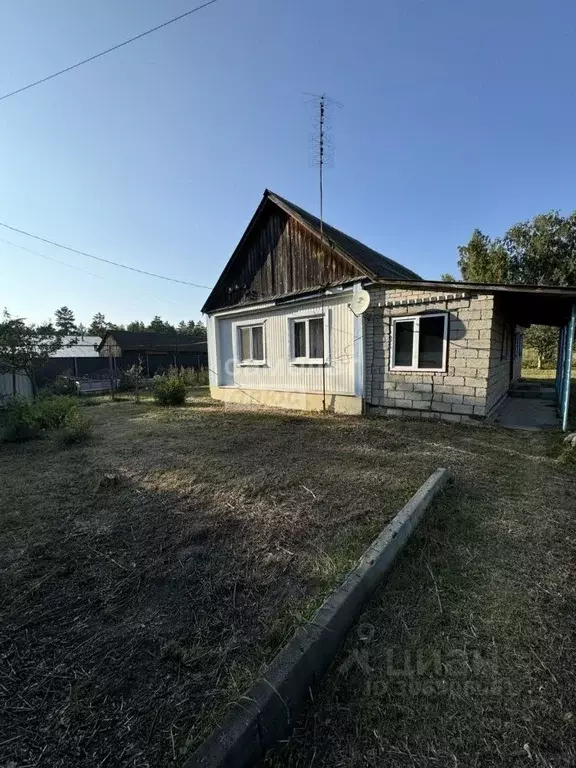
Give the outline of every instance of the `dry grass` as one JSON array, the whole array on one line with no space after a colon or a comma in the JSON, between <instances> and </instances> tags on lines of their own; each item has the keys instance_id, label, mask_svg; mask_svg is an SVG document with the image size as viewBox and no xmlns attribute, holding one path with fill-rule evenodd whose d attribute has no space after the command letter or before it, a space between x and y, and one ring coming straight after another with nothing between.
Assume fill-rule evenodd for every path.
<instances>
[{"instance_id":1,"label":"dry grass","mask_svg":"<svg viewBox=\"0 0 576 768\"><path fill-rule=\"evenodd\" d=\"M225 410L206 398L195 398L184 408L160 408L148 402L93 400L94 437L88 444L61 451L49 439L22 445L0 445L1 506L0 524L0 765L101 766L165 766L181 764L184 753L212 728L222 710L242 693L259 669L350 566L362 550L427 476L428 460L406 469L405 458L414 446L397 424L345 418Z\"/></svg>"},{"instance_id":2,"label":"dry grass","mask_svg":"<svg viewBox=\"0 0 576 768\"><path fill-rule=\"evenodd\" d=\"M2 503L0 515L0 766L174 766L210 730L230 701L235 700L302 619L309 615L373 537L437 465L450 466L457 480L438 512L420 532L365 617L376 630L371 642L351 638L347 650L365 650L374 672L366 677L355 662L346 674L332 674L280 763L292 766L391 766L524 764L527 744L536 765L569 765L576 718L574 655L574 470L556 460L558 437L436 424L286 413L225 410L206 398L196 398L180 409L102 399L90 412L96 431L92 443L59 452L49 441L0 448ZM392 680L382 673L389 648L397 654L438 653L443 664L455 649L496 655L498 692L494 697L452 685L437 693L405 690L406 675ZM431 683L442 686L442 672Z\"/></svg>"},{"instance_id":3,"label":"dry grass","mask_svg":"<svg viewBox=\"0 0 576 768\"><path fill-rule=\"evenodd\" d=\"M558 461L559 435L451 428L414 423L405 426L407 463L421 468L425 455L434 455L429 464L450 466L456 482L414 537L390 577L369 606L285 750L269 762L278 768L384 766L391 768L522 766L565 768L576 765L576 518L576 472Z\"/></svg>"}]
</instances>

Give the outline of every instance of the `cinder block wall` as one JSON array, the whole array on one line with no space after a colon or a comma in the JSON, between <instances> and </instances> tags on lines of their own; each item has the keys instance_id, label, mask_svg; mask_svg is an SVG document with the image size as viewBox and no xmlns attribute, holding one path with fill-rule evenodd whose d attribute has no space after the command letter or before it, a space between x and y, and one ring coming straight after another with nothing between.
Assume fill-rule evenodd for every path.
<instances>
[{"instance_id":1,"label":"cinder block wall","mask_svg":"<svg viewBox=\"0 0 576 768\"><path fill-rule=\"evenodd\" d=\"M508 393L511 383L519 378L521 373L521 356L514 357L515 347L515 334L521 330L512 324L501 307L500 302L496 300L494 310L491 337L490 360L486 407L488 416L496 412ZM511 378L511 365L513 369Z\"/></svg>"},{"instance_id":2,"label":"cinder block wall","mask_svg":"<svg viewBox=\"0 0 576 768\"><path fill-rule=\"evenodd\" d=\"M366 314L364 342L366 366L365 379L365 397L368 411L391 415L406 415L460 422L481 419L487 415L487 400L493 339L492 328L494 300L492 295L475 295L450 292L442 295L436 291L390 290L380 287L371 287L371 307ZM437 373L399 372L389 371L391 318L418 314L429 311L449 312L449 333L447 371Z\"/></svg>"}]
</instances>

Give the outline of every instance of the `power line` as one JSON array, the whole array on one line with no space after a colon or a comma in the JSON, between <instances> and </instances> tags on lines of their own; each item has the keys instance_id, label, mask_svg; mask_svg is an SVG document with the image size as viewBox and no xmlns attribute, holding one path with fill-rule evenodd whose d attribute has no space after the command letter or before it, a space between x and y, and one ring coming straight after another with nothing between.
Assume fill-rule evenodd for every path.
<instances>
[{"instance_id":1,"label":"power line","mask_svg":"<svg viewBox=\"0 0 576 768\"><path fill-rule=\"evenodd\" d=\"M210 5L214 4L218 0L208 0L186 12L150 29L107 49L41 79L19 88L0 97L1 101L39 85L81 66L106 55L165 27L183 19L200 10Z\"/></svg>"},{"instance_id":2,"label":"power line","mask_svg":"<svg viewBox=\"0 0 576 768\"><path fill-rule=\"evenodd\" d=\"M3 238L0 238L0 242L19 249L26 252L43 258L48 260L68 267L75 270L103 280L105 279L104 277L83 269L74 265L68 264L68 263L47 255L27 248L21 245L12 242Z\"/></svg>"},{"instance_id":3,"label":"power line","mask_svg":"<svg viewBox=\"0 0 576 768\"><path fill-rule=\"evenodd\" d=\"M67 267L104 281L112 279L110 278L96 274L84 269L47 255L12 242L3 238L0 238L0 242L13 247L17 248L21 250ZM174 302L146 292L139 291L139 294L150 297L158 301L182 308L189 309L189 306L179 302ZM131 303L136 306L135 302Z\"/></svg>"},{"instance_id":4,"label":"power line","mask_svg":"<svg viewBox=\"0 0 576 768\"><path fill-rule=\"evenodd\" d=\"M54 241L38 236L26 231L16 228L4 223L0 222L0 226L15 232L32 238L45 243L88 258L111 265L138 273L172 282L209 290L212 290L209 286L198 284L161 275L143 270L107 259L63 245Z\"/></svg>"}]
</instances>

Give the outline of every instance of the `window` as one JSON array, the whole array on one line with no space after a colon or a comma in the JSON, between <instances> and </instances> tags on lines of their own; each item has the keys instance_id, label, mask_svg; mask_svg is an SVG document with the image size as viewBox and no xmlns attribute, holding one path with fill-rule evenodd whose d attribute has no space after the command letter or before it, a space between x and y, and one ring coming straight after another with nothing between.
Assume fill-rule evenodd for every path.
<instances>
[{"instance_id":1,"label":"window","mask_svg":"<svg viewBox=\"0 0 576 768\"><path fill-rule=\"evenodd\" d=\"M238 358L240 363L245 365L256 364L263 364L265 360L264 351L264 325L252 325L238 328L238 345L239 351Z\"/></svg>"},{"instance_id":2,"label":"window","mask_svg":"<svg viewBox=\"0 0 576 768\"><path fill-rule=\"evenodd\" d=\"M309 318L295 319L291 321L291 356L293 362L316 363L323 363L325 359L325 355L324 351L325 347L325 333L324 318L320 316Z\"/></svg>"},{"instance_id":3,"label":"window","mask_svg":"<svg viewBox=\"0 0 576 768\"><path fill-rule=\"evenodd\" d=\"M391 358L390 369L395 370L424 370L437 371L444 370L446 366L447 340L447 313L401 318L392 319Z\"/></svg>"}]
</instances>

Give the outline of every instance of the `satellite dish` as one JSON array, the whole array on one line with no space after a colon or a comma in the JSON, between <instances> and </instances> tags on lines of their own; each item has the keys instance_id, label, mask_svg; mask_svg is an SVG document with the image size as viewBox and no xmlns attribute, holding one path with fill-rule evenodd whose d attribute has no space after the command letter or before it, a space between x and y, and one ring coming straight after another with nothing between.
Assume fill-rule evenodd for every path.
<instances>
[{"instance_id":1,"label":"satellite dish","mask_svg":"<svg viewBox=\"0 0 576 768\"><path fill-rule=\"evenodd\" d=\"M365 290L361 290L353 295L352 301L349 305L352 312L357 316L361 315L368 309L370 302L370 294Z\"/></svg>"}]
</instances>

